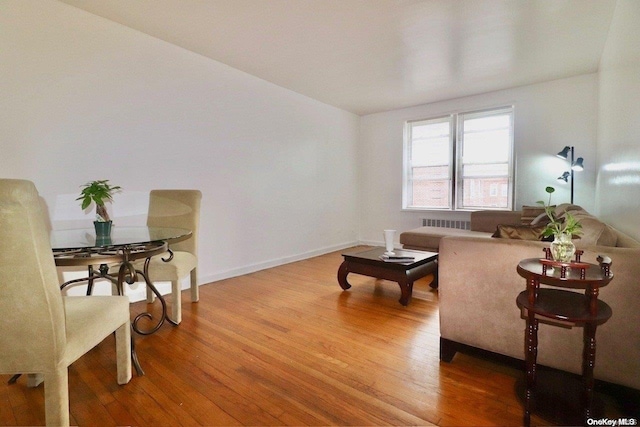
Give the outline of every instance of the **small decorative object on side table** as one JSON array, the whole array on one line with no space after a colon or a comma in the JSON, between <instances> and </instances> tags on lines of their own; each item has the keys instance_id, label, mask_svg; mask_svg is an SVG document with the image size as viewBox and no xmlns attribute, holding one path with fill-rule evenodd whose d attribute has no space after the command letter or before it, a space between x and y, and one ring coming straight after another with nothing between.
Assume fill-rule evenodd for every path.
<instances>
[{"instance_id":1,"label":"small decorative object on side table","mask_svg":"<svg viewBox=\"0 0 640 427\"><path fill-rule=\"evenodd\" d=\"M525 425L529 426L534 390L536 383L536 367L538 336L538 317L567 322L575 326L584 328L583 368L582 373L584 386L583 391L584 421L592 417L593 393L594 385L593 372L595 364L596 344L595 335L597 326L606 322L612 315L612 310L605 302L598 300L599 288L607 285L614 278L610 269L611 259L604 257L598 257L599 266L579 261L583 251L577 250L575 262L561 262L552 260L550 248L545 248L545 259L531 258L520 261L517 268L518 274L527 280L527 290L520 293L515 301L526 316L525 349L526 375L526 384L524 418ZM540 288L540 283L556 287L578 289L585 289L585 294L558 289Z\"/></svg>"}]
</instances>

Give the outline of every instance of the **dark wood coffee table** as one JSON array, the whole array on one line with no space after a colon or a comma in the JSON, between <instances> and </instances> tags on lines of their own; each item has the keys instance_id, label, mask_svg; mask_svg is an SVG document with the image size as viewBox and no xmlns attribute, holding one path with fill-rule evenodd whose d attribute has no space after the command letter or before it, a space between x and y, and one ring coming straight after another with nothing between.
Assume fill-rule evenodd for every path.
<instances>
[{"instance_id":1,"label":"dark wood coffee table","mask_svg":"<svg viewBox=\"0 0 640 427\"><path fill-rule=\"evenodd\" d=\"M430 287L437 288L438 272L437 263L438 253L399 249L394 250L396 256L407 256L414 257L414 260L404 263L382 261L379 257L385 253L385 248L378 247L364 250L360 249L343 253L344 260L338 269L337 278L342 290L348 290L351 286L347 281L348 273L354 273L397 282L401 290L401 297L398 301L406 307L411 298L414 281L433 273L434 279Z\"/></svg>"}]
</instances>

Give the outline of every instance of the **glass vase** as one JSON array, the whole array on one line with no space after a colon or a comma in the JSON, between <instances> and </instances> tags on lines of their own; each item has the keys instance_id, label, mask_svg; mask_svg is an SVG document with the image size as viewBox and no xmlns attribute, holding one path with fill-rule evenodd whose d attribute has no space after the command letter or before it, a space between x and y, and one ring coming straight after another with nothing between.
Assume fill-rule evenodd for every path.
<instances>
[{"instance_id":1,"label":"glass vase","mask_svg":"<svg viewBox=\"0 0 640 427\"><path fill-rule=\"evenodd\" d=\"M554 236L554 241L550 245L551 252L552 256L555 261L566 262L571 262L573 256L575 252L575 246L571 239L572 235L565 233L561 233Z\"/></svg>"}]
</instances>

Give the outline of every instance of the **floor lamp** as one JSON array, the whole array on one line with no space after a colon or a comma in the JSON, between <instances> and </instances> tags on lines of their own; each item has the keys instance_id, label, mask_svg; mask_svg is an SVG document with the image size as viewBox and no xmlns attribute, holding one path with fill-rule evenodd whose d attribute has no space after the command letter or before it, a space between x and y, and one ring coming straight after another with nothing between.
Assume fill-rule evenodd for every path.
<instances>
[{"instance_id":1,"label":"floor lamp","mask_svg":"<svg viewBox=\"0 0 640 427\"><path fill-rule=\"evenodd\" d=\"M570 177L571 181L571 187L570 191L571 197L570 201L572 205L574 201L574 171L584 171L583 161L583 157L579 157L574 161L574 146L565 146L563 150L558 153L557 152L557 156L565 160L570 160L570 171L566 171L560 176L556 179L560 182L567 183Z\"/></svg>"}]
</instances>

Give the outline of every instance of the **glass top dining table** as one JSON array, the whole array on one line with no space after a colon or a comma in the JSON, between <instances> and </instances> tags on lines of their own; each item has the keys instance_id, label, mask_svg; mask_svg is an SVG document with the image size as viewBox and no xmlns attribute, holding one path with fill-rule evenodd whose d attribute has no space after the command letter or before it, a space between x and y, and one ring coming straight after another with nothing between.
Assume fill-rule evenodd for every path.
<instances>
[{"instance_id":1,"label":"glass top dining table","mask_svg":"<svg viewBox=\"0 0 640 427\"><path fill-rule=\"evenodd\" d=\"M108 237L97 237L94 228L61 230L53 230L50 234L50 241L56 266L88 266L88 277L70 280L61 285L61 290L74 283L88 282L87 295L91 294L94 281L100 279L107 279L117 286L118 294L124 295L124 283L132 284L139 281L139 276L143 279L147 287L161 303L162 311L158 320L149 330L137 325L141 319L152 320L153 316L148 312L138 314L132 322L132 329L142 335L149 335L158 330L166 320L174 325L178 325L166 316L166 302L149 278L149 262L152 256L169 253L162 260L169 263L174 255L169 248L169 243L173 243L189 238L193 233L189 230L178 228L152 227L144 226L140 227L113 227ZM132 334L132 358L138 375L144 374L138 360ZM145 259L143 270L135 266L132 261ZM94 265L99 265L99 269L94 269Z\"/></svg>"},{"instance_id":2,"label":"glass top dining table","mask_svg":"<svg viewBox=\"0 0 640 427\"><path fill-rule=\"evenodd\" d=\"M128 260L132 260L149 257L166 251L168 243L174 243L188 238L193 234L190 230L178 228L154 227L141 226L137 227L113 227L109 237L97 237L94 228L59 230L53 230L50 235L50 242L57 266L73 266L106 263L118 261L112 257L121 258L126 251Z\"/></svg>"},{"instance_id":3,"label":"glass top dining table","mask_svg":"<svg viewBox=\"0 0 640 427\"><path fill-rule=\"evenodd\" d=\"M113 227L110 236L105 238L97 237L94 228L62 230L53 230L50 237L51 245L54 252L59 251L76 249L97 248L103 248L111 246L121 246L151 243L161 241L178 241L191 236L191 231L179 228L151 227L141 226L139 227Z\"/></svg>"}]
</instances>

